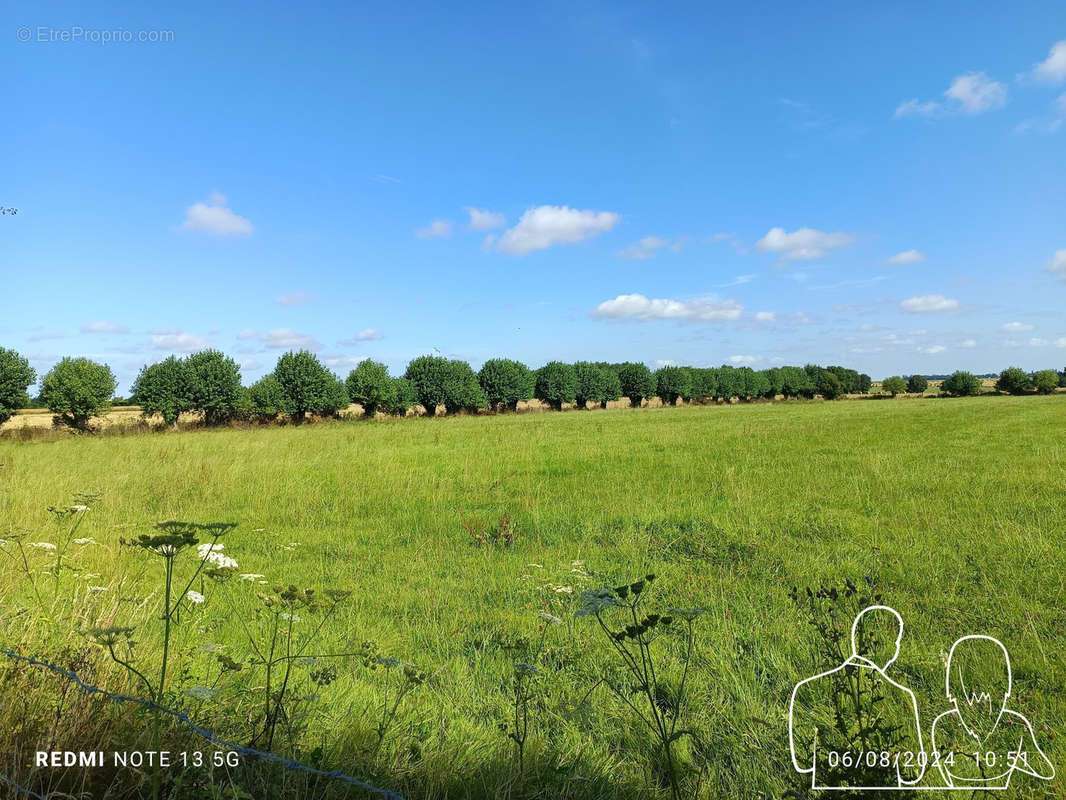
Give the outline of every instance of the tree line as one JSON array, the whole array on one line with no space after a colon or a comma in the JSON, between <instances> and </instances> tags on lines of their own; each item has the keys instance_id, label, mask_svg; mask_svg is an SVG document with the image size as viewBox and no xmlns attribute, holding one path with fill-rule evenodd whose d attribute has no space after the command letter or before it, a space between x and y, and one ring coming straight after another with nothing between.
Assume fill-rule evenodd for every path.
<instances>
[{"instance_id":1,"label":"tree line","mask_svg":"<svg viewBox=\"0 0 1066 800\"><path fill-rule=\"evenodd\" d=\"M669 365L653 371L641 362L550 362L535 370L514 359L489 359L477 373L466 361L427 354L411 360L402 376L391 376L384 364L366 358L342 380L308 350L290 351L279 357L274 370L247 388L242 384L238 362L217 350L209 349L184 357L173 356L143 367L133 384L130 402L140 407L145 417L157 414L174 428L181 413L198 412L206 425L221 425L233 420L271 421L284 416L299 422L309 416L336 416L353 402L360 405L367 417L380 413L402 416L418 405L431 417L443 406L445 413L516 410L519 402L536 399L557 411L571 403L582 409L626 398L634 408L657 396L665 404L821 397L829 401L851 394L869 394L873 385L870 376L842 366L782 366L761 370L726 365L706 368ZM118 382L109 366L82 357L61 359L42 379L38 402L53 412L55 422L84 431L91 418L109 411ZM38 378L27 359L12 350L0 348L0 423L31 402L27 390ZM1031 374L1013 366L1001 373L995 389L1012 394L1046 393L1066 384L1066 371L1043 370ZM982 382L969 372L957 371L941 384L941 393L958 396L979 394ZM881 385L884 393L925 392L929 382L921 375L888 377Z\"/></svg>"}]
</instances>

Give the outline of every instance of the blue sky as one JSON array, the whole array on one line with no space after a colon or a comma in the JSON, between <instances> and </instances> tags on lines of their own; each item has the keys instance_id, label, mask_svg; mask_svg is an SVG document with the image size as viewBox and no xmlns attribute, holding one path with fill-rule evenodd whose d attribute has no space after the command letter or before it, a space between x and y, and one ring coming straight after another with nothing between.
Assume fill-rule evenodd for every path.
<instances>
[{"instance_id":1,"label":"blue sky","mask_svg":"<svg viewBox=\"0 0 1066 800\"><path fill-rule=\"evenodd\" d=\"M398 374L411 357L435 350L473 362L506 355L536 366L554 358L711 364L841 363L872 374L1057 367L1066 361L1066 6L1061 3L894 3L865 9L852 3L686 4L577 2L527 4L317 4L312 8L190 2L160 9L138 4L11 3L4 12L5 165L0 204L19 213L0 216L1 344L27 354L41 373L62 355L87 355L111 363L124 389L144 363L211 345L238 358L248 381L259 377L288 347L309 346L342 375L365 356L383 360Z\"/></svg>"}]
</instances>

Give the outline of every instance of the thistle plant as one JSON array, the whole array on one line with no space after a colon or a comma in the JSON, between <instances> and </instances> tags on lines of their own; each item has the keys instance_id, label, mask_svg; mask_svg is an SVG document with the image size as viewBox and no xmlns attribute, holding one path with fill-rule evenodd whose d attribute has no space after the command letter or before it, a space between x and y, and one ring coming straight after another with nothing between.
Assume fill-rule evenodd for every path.
<instances>
[{"instance_id":1,"label":"thistle plant","mask_svg":"<svg viewBox=\"0 0 1066 800\"><path fill-rule=\"evenodd\" d=\"M671 608L665 614L643 613L648 589L657 577L649 574L633 583L586 592L583 596L584 605L577 611L577 616L594 618L616 656L627 685L611 675L604 675L590 690L589 694L600 685L605 685L653 734L664 761L666 774L673 798L681 798L681 771L674 752L675 743L685 736L693 736L692 731L677 727L687 711L688 699L686 692L695 640L694 620L708 609L702 608ZM664 678L662 660L656 642L668 633L679 633L683 639L682 671L676 692L671 692ZM620 627L614 628L609 621L610 612L618 612L622 618Z\"/></svg>"}]
</instances>

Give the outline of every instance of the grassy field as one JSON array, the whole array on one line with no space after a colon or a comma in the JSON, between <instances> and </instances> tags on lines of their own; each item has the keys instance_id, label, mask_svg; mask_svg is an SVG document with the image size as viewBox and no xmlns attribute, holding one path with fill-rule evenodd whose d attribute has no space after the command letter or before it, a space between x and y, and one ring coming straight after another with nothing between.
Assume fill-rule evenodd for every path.
<instances>
[{"instance_id":1,"label":"grassy field","mask_svg":"<svg viewBox=\"0 0 1066 800\"><path fill-rule=\"evenodd\" d=\"M80 630L135 625L132 662L153 676L161 663L163 559L118 543L166 520L239 523L221 541L244 573L261 573L265 580L196 581L206 601L183 606L173 633L167 700L228 739L248 744L263 725L264 670L249 660L270 642L272 611L256 596L277 584L352 590L336 608L292 614L293 642L305 642L325 618L309 653L369 651L415 665L426 679L406 685L403 673L364 657L297 661L273 750L401 792L407 797L670 797L649 738L627 706L595 684L613 657L593 618L575 617L582 591L654 574L649 608L700 607L686 726L696 734L678 743L687 797L778 797L796 784L789 759L786 716L792 686L825 665L804 611L788 597L790 588L872 579L906 623L896 672L917 693L924 725L943 709L943 658L958 636L993 634L1009 647L1014 667L1013 707L1027 714L1050 761L1066 769L1066 579L1063 571L1066 524L1066 396L895 402L785 403L365 422L117 437L79 437L40 443L0 441L0 531L8 531L0 566L0 645L73 664L111 691L145 691ZM0 772L41 790L88 791L93 796L137 796L136 773L29 769L32 751L48 746L111 750L152 743L146 713L84 697L62 680L0 660ZM326 780L304 782L250 761L230 770L171 770L171 796L367 797ZM502 726L513 723L515 660L538 665L522 767ZM100 492L89 511L63 520L95 543L70 545L55 571L56 552L31 543L63 543L47 508L71 503L75 492ZM1012 783L1015 797L1062 797L1062 785L1021 778ZM663 671L675 675L684 654L679 636L662 640ZM210 749L169 725L163 733L172 750ZM383 736L376 732L402 685L408 688ZM175 559L178 576L192 575L194 550ZM243 666L225 673L219 652ZM491 542L493 530L514 543Z\"/></svg>"}]
</instances>

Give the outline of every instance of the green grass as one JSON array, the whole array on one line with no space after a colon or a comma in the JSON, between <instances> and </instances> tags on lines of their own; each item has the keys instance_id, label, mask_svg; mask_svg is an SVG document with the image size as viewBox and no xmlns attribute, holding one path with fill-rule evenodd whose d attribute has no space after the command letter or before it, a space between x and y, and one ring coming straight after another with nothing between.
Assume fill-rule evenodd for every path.
<instances>
[{"instance_id":1,"label":"green grass","mask_svg":"<svg viewBox=\"0 0 1066 800\"><path fill-rule=\"evenodd\" d=\"M788 596L789 588L873 576L906 623L900 658L893 668L918 693L924 726L943 708L943 655L962 634L983 633L1001 638L1011 652L1015 676L1014 707L1027 713L1050 760L1066 769L1066 703L1064 547L1066 528L1066 397L807 403L388 421L119 437L84 437L40 443L0 442L0 530L28 531L26 542L56 539L46 509L85 489L103 492L78 533L101 543L76 548L53 603L51 578L41 575L42 608L16 560L0 558L0 644L87 661L97 683L122 692L132 687L76 630L109 624L138 626L137 664L158 665L161 560L117 543L166 519L239 522L223 542L243 572L264 573L270 582L354 591L322 631L320 649L373 640L382 652L419 665L430 677L401 706L396 726L375 753L371 704L381 704L383 675L355 661L338 661L339 680L319 690L306 736L279 749L320 763L417 797L667 797L649 768L648 738L612 697L599 691L581 703L609 656L591 621L572 617L581 591L655 572L656 605L706 605L694 668L692 723L702 742L684 744L686 763L703 773L689 784L701 796L779 796L793 784L785 716L792 684L814 671L814 634ZM240 621L258 631L256 585L237 581L221 586L206 582L207 603L183 615L178 627L172 701L224 735L248 736L262 674L251 666L222 680L217 697L204 704L179 694L183 686L212 683L218 664L199 645L218 642L233 659L246 662L249 647ZM50 778L26 769L26 750L40 749L54 727L91 748L117 749L145 734L142 717L62 692L62 681L0 666L1 770L32 782ZM496 726L507 719L509 678L524 638L536 640L541 610L567 620L546 635L552 654L546 694L535 709L524 774L517 776L511 744ZM473 546L463 520L494 524L502 513L512 518L518 541L511 548ZM1057 796L1057 790L1019 777L1015 796ZM239 767L232 780L246 787L279 780ZM124 777L107 776L112 796L134 796ZM49 554L34 550L35 569L47 567ZM327 790L320 784L301 789L309 798ZM677 667L678 647L668 646L669 667ZM301 666L299 694L311 693ZM109 588L89 595L88 583Z\"/></svg>"}]
</instances>

